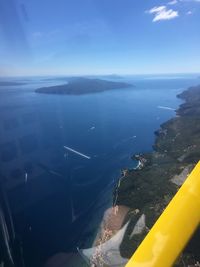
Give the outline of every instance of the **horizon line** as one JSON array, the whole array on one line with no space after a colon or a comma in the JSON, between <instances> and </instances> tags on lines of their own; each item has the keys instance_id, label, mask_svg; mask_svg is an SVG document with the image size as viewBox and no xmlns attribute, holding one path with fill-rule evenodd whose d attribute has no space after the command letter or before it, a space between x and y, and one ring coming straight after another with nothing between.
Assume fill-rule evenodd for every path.
<instances>
[{"instance_id":1,"label":"horizon line","mask_svg":"<svg viewBox=\"0 0 200 267\"><path fill-rule=\"evenodd\" d=\"M75 77L79 76L83 77L92 76L144 76L163 75L192 75L192 74L196 75L200 75L200 71L198 72L173 72L151 73L129 73L125 74L115 73L109 73L87 74L29 74L31 75L26 74L22 75L23 74L17 75L1 75L0 73L0 78L11 78L30 77L68 77Z\"/></svg>"}]
</instances>

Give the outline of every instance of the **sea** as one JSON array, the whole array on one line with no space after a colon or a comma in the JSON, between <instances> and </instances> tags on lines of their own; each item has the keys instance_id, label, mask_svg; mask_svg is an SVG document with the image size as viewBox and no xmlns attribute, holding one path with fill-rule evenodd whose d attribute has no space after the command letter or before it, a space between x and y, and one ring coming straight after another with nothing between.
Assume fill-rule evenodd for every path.
<instances>
[{"instance_id":1,"label":"sea","mask_svg":"<svg viewBox=\"0 0 200 267\"><path fill-rule=\"evenodd\" d=\"M22 246L25 260L29 266L42 266L52 255L62 252L74 252L77 247L82 248L91 246L105 210L112 205L113 191L123 168L134 168L137 163L130 158L135 154L151 152L155 137L154 132L159 129L160 125L176 115L175 111L183 101L175 96L189 87L200 84L199 74L174 74L172 75L144 75L116 77L112 76L103 79L131 83L132 87L84 95L52 95L35 93L35 89L46 86L64 84L68 78L62 76L58 77L17 77L1 78L0 81L18 82L25 84L12 86L0 86L0 178L6 190L13 219L15 230ZM78 152L70 151L64 147L68 147ZM88 157L83 157L81 153Z\"/></svg>"}]
</instances>

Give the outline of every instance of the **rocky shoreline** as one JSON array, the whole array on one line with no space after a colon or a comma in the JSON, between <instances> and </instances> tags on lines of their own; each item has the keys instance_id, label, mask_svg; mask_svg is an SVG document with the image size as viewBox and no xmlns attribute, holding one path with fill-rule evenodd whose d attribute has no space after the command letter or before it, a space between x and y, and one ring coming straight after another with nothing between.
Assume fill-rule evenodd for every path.
<instances>
[{"instance_id":1,"label":"rocky shoreline","mask_svg":"<svg viewBox=\"0 0 200 267\"><path fill-rule=\"evenodd\" d=\"M160 126L159 130L155 132L156 138L153 152L145 154L134 155L131 159L139 161L137 167L132 169L124 169L113 193L113 206L105 211L98 233L94 242L92 248L79 250L80 258L71 255L71 260L77 266L123 266L133 254L160 215L178 190L200 158L200 86L190 88L178 96L185 101L176 112L176 116ZM200 234L198 230L195 236L180 257L175 265L177 267L192 267L199 266L200 256L199 246Z\"/></svg>"},{"instance_id":2,"label":"rocky shoreline","mask_svg":"<svg viewBox=\"0 0 200 267\"><path fill-rule=\"evenodd\" d=\"M156 138L154 146L154 152L142 155L136 155L136 157L142 164L140 168L127 171L121 180L117 190L117 197L115 204L119 206L125 206L130 208L124 222L130 221L124 238L120 247L121 256L128 258L132 255L149 230L153 225L177 191L200 158L200 86L196 86L185 91L177 96L185 101L176 112L176 116L162 125L159 130L155 132ZM186 249L176 266L195 266L196 262L200 260L200 252L188 253ZM145 216L145 227L142 233L131 236L131 232L134 226L141 216Z\"/></svg>"},{"instance_id":3,"label":"rocky shoreline","mask_svg":"<svg viewBox=\"0 0 200 267\"><path fill-rule=\"evenodd\" d=\"M134 155L132 159L138 162L136 168L122 170L120 178L113 193L113 207L107 210L104 215L101 226L92 248L87 250L83 250L84 257L90 262L90 266L114 266L117 262L119 267L124 265L132 255L162 212L176 193L191 171L200 158L200 107L200 86L189 89L178 96L185 101L176 112L176 116L160 126L159 130L155 132L156 138L152 153ZM191 243L183 253L175 266L197 266L200 257L200 253L198 249L197 241Z\"/></svg>"}]
</instances>

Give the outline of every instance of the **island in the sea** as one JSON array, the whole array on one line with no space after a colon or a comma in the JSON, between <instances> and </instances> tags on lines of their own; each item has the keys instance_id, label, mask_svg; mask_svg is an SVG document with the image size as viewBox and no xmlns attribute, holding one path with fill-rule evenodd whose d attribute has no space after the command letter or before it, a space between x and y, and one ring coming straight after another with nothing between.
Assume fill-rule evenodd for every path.
<instances>
[{"instance_id":1,"label":"island in the sea","mask_svg":"<svg viewBox=\"0 0 200 267\"><path fill-rule=\"evenodd\" d=\"M22 82L18 82L4 81L0 81L0 86L17 86L24 85L27 83Z\"/></svg>"},{"instance_id":2,"label":"island in the sea","mask_svg":"<svg viewBox=\"0 0 200 267\"><path fill-rule=\"evenodd\" d=\"M110 90L121 89L126 88L133 87L133 85L127 83L121 82L117 82L109 81L101 79L78 78L77 78L78 79L74 78L75 79L70 79L67 84L58 85L46 87L43 87L35 90L36 93L50 94L73 95L79 95L95 93L102 92Z\"/></svg>"}]
</instances>

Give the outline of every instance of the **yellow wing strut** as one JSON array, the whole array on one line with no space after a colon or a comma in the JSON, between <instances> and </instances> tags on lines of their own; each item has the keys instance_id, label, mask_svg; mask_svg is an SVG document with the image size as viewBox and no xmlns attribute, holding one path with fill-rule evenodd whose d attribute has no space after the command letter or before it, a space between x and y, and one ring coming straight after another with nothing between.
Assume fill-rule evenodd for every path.
<instances>
[{"instance_id":1,"label":"yellow wing strut","mask_svg":"<svg viewBox=\"0 0 200 267\"><path fill-rule=\"evenodd\" d=\"M171 267L179 255L183 250L189 240L199 225L200 221L200 162L199 162L184 183L167 207L150 231L136 251L126 266L127 267Z\"/></svg>"}]
</instances>

